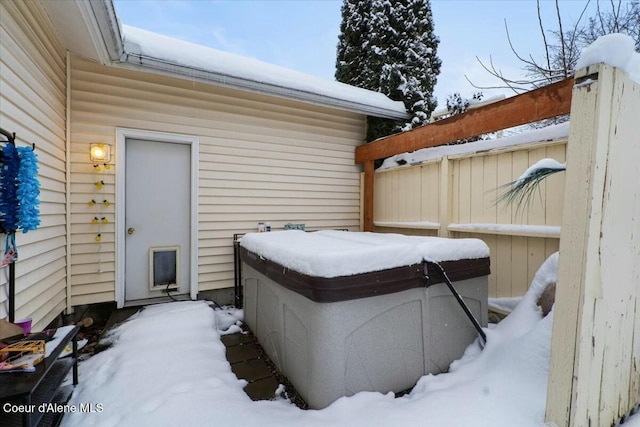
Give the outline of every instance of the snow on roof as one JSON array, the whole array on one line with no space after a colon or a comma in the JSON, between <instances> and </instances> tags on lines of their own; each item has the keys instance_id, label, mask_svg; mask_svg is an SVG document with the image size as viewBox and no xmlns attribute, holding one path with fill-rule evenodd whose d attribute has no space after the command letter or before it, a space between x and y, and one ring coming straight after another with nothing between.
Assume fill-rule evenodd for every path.
<instances>
[{"instance_id":1,"label":"snow on roof","mask_svg":"<svg viewBox=\"0 0 640 427\"><path fill-rule=\"evenodd\" d=\"M125 49L124 62L137 67L152 68L171 74L187 75L191 78L198 77L218 85L226 86L319 104L381 117L396 118L406 118L407 114L403 102L393 101L381 93L363 89L334 81L327 80L251 58L244 57L129 26L123 24L123 29Z\"/></svg>"},{"instance_id":2,"label":"snow on roof","mask_svg":"<svg viewBox=\"0 0 640 427\"><path fill-rule=\"evenodd\" d=\"M439 146L417 150L413 152L399 154L386 159L378 170L382 170L397 167L401 164L413 165L447 156L470 154L501 148L515 146L538 141L549 141L568 137L569 133L569 122L559 124L523 133L501 138L472 142L463 144Z\"/></svg>"},{"instance_id":3,"label":"snow on roof","mask_svg":"<svg viewBox=\"0 0 640 427\"><path fill-rule=\"evenodd\" d=\"M480 239L450 239L434 237L410 236L395 234L325 230L310 233L298 230L288 230L265 233L249 233L241 238L241 246L256 254L297 272L311 276L328 278L352 275L417 264L425 260L438 262L465 259L475 259L489 256L489 247Z\"/></svg>"},{"instance_id":4,"label":"snow on roof","mask_svg":"<svg viewBox=\"0 0 640 427\"><path fill-rule=\"evenodd\" d=\"M576 66L576 70L585 68L591 65L603 62L626 71L629 75L631 79L640 84L640 53L635 51L635 42L629 35L615 33L602 36L582 51Z\"/></svg>"}]
</instances>

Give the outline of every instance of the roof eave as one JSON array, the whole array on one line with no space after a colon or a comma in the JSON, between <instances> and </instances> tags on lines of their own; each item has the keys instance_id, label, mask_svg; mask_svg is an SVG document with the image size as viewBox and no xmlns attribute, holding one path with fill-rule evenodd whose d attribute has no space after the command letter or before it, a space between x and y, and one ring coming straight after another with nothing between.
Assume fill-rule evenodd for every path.
<instances>
[{"instance_id":1,"label":"roof eave","mask_svg":"<svg viewBox=\"0 0 640 427\"><path fill-rule=\"evenodd\" d=\"M119 64L112 64L126 68L152 72L158 74L192 80L196 80L205 83L283 98L296 100L317 105L325 106L376 117L398 120L408 118L406 111L390 108L386 108L332 97L320 94L247 79L239 77L191 67L144 55L126 52Z\"/></svg>"},{"instance_id":2,"label":"roof eave","mask_svg":"<svg viewBox=\"0 0 640 427\"><path fill-rule=\"evenodd\" d=\"M122 28L112 0L90 0L88 3L81 0L76 0L83 5L85 9L90 10L95 20L96 26L93 31L98 30L104 43L104 48L111 62L118 62L124 53L124 45L122 33Z\"/></svg>"},{"instance_id":3,"label":"roof eave","mask_svg":"<svg viewBox=\"0 0 640 427\"><path fill-rule=\"evenodd\" d=\"M196 80L209 84L269 95L376 117L398 120L409 118L408 114L402 109L364 103L347 99L342 99L307 91L220 73L204 69L199 69L164 60L130 52L123 39L123 31L112 0L76 0L72 2L82 15L85 27L89 33L96 54L91 55L105 65L116 66L150 72L183 79Z\"/></svg>"}]
</instances>

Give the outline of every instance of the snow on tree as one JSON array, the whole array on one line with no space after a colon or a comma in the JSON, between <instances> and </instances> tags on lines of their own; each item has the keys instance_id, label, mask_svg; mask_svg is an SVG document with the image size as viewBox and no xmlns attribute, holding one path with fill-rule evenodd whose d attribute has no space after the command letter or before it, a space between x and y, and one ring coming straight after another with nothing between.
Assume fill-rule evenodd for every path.
<instances>
[{"instance_id":1,"label":"snow on tree","mask_svg":"<svg viewBox=\"0 0 640 427\"><path fill-rule=\"evenodd\" d=\"M341 32L337 49L336 79L341 82L383 93L394 100L403 101L411 118L405 122L392 122L388 120L371 119L367 139L371 140L399 131L409 130L426 123L437 104L432 94L442 61L436 56L439 40L434 33L432 15L429 0L343 0Z\"/></svg>"},{"instance_id":2,"label":"snow on tree","mask_svg":"<svg viewBox=\"0 0 640 427\"><path fill-rule=\"evenodd\" d=\"M446 100L447 110L449 111L449 115L444 116L444 118L449 117L455 115L461 114L467 111L471 104L481 101L484 96L482 92L478 92L474 93L471 99L467 98L463 98L459 92L448 95Z\"/></svg>"},{"instance_id":3,"label":"snow on tree","mask_svg":"<svg viewBox=\"0 0 640 427\"><path fill-rule=\"evenodd\" d=\"M463 98L459 92L447 95L446 104L448 113L440 116L437 120L445 119L457 115L465 113L472 104L476 104L480 102L484 96L482 92L477 92L473 94L472 98ZM479 135L472 137L466 138L451 142L447 145L456 145L486 139L488 135Z\"/></svg>"}]
</instances>

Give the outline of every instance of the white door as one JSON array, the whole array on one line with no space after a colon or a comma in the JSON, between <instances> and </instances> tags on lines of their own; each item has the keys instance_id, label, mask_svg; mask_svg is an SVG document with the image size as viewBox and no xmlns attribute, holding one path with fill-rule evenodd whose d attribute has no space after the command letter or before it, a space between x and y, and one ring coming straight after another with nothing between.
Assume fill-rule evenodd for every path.
<instances>
[{"instance_id":1,"label":"white door","mask_svg":"<svg viewBox=\"0 0 640 427\"><path fill-rule=\"evenodd\" d=\"M124 146L126 159L125 206L124 236L125 240L125 302L167 296L167 289L173 295L190 293L190 283L191 153L192 145L186 144L152 141L126 138Z\"/></svg>"}]
</instances>

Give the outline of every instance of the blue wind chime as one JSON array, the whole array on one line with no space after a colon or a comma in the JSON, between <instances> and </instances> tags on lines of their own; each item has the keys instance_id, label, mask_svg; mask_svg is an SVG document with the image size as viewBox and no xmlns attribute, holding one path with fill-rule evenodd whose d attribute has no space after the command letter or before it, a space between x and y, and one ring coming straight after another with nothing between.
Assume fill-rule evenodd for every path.
<instances>
[{"instance_id":1,"label":"blue wind chime","mask_svg":"<svg viewBox=\"0 0 640 427\"><path fill-rule=\"evenodd\" d=\"M40 225L39 212L39 203L40 186L37 176L38 166L37 157L34 151L35 144L29 147L15 147L15 133L9 133L0 127L0 134L7 139L0 142L5 144L0 153L0 230L6 234L4 251L0 260L0 267L9 267L9 321L13 323L15 314L15 262L18 257L18 252L15 237L15 232L19 230L25 233L35 229Z\"/></svg>"}]
</instances>

